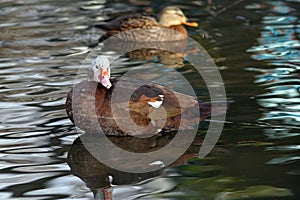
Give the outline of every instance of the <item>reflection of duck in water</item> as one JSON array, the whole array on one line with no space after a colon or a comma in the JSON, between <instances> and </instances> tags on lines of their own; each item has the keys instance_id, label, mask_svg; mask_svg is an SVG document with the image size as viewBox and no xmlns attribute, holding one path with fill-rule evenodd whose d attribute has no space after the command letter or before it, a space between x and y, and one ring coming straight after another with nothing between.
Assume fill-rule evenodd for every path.
<instances>
[{"instance_id":1,"label":"reflection of duck in water","mask_svg":"<svg viewBox=\"0 0 300 200\"><path fill-rule=\"evenodd\" d=\"M144 195L142 192L145 186L137 184L144 180L161 175L165 167L162 167L158 170L141 173L132 173L120 171L108 167L105 163L100 160L96 159L94 155L89 150L87 141L91 141L91 145L96 145L96 148L100 151L105 151L105 147L101 146L101 138L97 133L96 135L90 134L84 134L75 140L68 153L67 163L70 167L72 174L82 179L94 194L95 199L100 199L99 196L106 200L112 200L114 195L116 199L125 199L123 195L127 195L127 197L138 194ZM108 136L109 140L121 148L127 151L142 152L148 152L157 150L165 146L171 140L169 136L157 136L159 135L149 138L123 137L118 137ZM198 144L201 143L200 137L196 137L195 144L191 146L183 155L174 162L171 166L183 164L185 163L187 159L195 157L200 147ZM135 167L144 167L142 159L139 164L136 162L132 163L131 158L122 158L120 161L124 167L131 163L135 165ZM163 185L164 187L160 188L159 192L167 191L171 189L176 185L170 180ZM138 185L131 186L131 184L136 184Z\"/></svg>"},{"instance_id":2,"label":"reflection of duck in water","mask_svg":"<svg viewBox=\"0 0 300 200\"><path fill-rule=\"evenodd\" d=\"M211 110L211 103L199 103L194 97L172 91L163 86L155 84L141 84L141 82L133 80L121 80L120 84L115 80L110 80L110 63L106 56L99 56L93 62L89 70L92 81L83 81L75 86L72 91L68 94L66 102L66 108L69 118L80 128L88 132L99 132L99 125L104 133L108 135L117 135L121 136L130 135L137 135L156 134L162 131L164 132L175 131L179 129L189 129L204 119L210 116ZM112 103L112 94L118 94L118 98Z\"/></svg>"},{"instance_id":3,"label":"reflection of duck in water","mask_svg":"<svg viewBox=\"0 0 300 200\"><path fill-rule=\"evenodd\" d=\"M182 10L175 6L168 6L162 10L159 16L159 20L157 22L156 18L148 14L135 14L124 16L119 17L115 19L104 24L100 24L95 26L102 28L107 31L108 36L114 35L118 33L135 29L151 29L151 31L139 32L145 34L133 34L127 38L129 40L138 41L146 41L153 40L154 37L156 41L170 41L179 40L183 39L187 37L187 31L183 25L193 26L194 27L199 25L195 22L188 22L188 21ZM164 31L165 29L173 30L179 34L171 34L167 31Z\"/></svg>"},{"instance_id":4,"label":"reflection of duck in water","mask_svg":"<svg viewBox=\"0 0 300 200\"><path fill-rule=\"evenodd\" d=\"M163 64L169 68L180 68L184 67L184 58L183 58L186 54L186 53L182 51L182 53L171 52L163 50L157 49L149 49L143 48L145 49L140 49L129 52L127 54L131 59L146 60L154 60L157 58L161 64ZM184 48L186 46L183 46L183 50Z\"/></svg>"},{"instance_id":5,"label":"reflection of duck in water","mask_svg":"<svg viewBox=\"0 0 300 200\"><path fill-rule=\"evenodd\" d=\"M152 42L130 41L124 41L123 39L116 36L114 36L105 41L103 46L102 52L105 51L118 52L126 54L129 58L134 59L143 60L141 61L149 60L153 60L158 59L160 63L165 65L170 68L179 68L184 66L183 62L185 57L196 52L199 52L199 49L195 45L187 46L188 41L189 40L185 39L174 41L163 42L159 41ZM117 35L123 37L126 34L122 33Z\"/></svg>"}]
</instances>

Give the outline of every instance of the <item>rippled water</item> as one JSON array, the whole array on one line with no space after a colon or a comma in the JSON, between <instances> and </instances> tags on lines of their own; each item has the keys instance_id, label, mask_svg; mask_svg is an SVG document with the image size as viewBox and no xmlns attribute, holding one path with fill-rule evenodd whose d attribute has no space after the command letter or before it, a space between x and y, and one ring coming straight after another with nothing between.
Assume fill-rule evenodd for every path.
<instances>
[{"instance_id":1,"label":"rippled water","mask_svg":"<svg viewBox=\"0 0 300 200\"><path fill-rule=\"evenodd\" d=\"M169 168L162 172L143 174L129 174L117 172L107 168L97 161L82 147L79 136L66 115L64 105L66 95L73 86L77 72L86 56L97 44L103 33L92 26L110 17L142 10L149 6L158 12L163 6L173 4L154 1L121 1L39 1L5 0L0 2L0 169L0 199L92 199L101 195L101 188L107 185L107 176L113 174L115 183L119 185L113 190L114 199L291 199L299 199L300 193L298 185L300 173L299 161L300 138L299 134L300 114L299 82L300 52L300 36L299 0L276 1L243 1L234 5L234 1L212 1L214 6L207 6L205 1L177 2L185 11L187 16L200 21L200 27L188 29L191 37L200 42L216 61L224 80L228 98L235 101L229 110L224 130L218 144L210 155L203 159L195 158L208 122L203 124L194 144L175 166ZM179 59L176 64L193 85L198 96L205 100L209 98L205 85L193 73L188 64ZM131 68L144 64L143 59L133 58L129 59L130 55L122 57L115 67L115 76L119 76ZM147 60L155 66L175 59L165 55ZM161 145L166 143L164 138L159 140Z\"/></svg>"}]
</instances>

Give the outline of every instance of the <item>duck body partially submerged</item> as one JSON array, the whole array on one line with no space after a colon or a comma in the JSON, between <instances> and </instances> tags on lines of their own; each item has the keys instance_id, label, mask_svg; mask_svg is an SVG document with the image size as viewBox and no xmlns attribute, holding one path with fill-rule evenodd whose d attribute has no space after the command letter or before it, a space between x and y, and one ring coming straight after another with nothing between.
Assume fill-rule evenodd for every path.
<instances>
[{"instance_id":1,"label":"duck body partially submerged","mask_svg":"<svg viewBox=\"0 0 300 200\"><path fill-rule=\"evenodd\" d=\"M196 125L201 121L210 116L211 112L211 103L201 103L195 98L191 96L173 91L164 86L151 83L144 83L140 80L128 79L120 80L110 79L109 60L105 57L101 56L96 58L91 67L89 76L93 80L85 80L75 85L68 95L66 102L66 108L68 116L76 126L87 132L102 132L107 135L116 135L120 136L135 135L152 135L163 132L175 131L179 129L189 129Z\"/></svg>"}]
</instances>

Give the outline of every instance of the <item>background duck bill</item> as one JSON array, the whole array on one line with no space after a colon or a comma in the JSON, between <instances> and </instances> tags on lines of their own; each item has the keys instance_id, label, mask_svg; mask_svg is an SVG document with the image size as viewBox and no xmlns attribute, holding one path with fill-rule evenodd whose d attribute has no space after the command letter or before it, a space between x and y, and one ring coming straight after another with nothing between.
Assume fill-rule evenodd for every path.
<instances>
[{"instance_id":1,"label":"background duck bill","mask_svg":"<svg viewBox=\"0 0 300 200\"><path fill-rule=\"evenodd\" d=\"M189 26L196 27L198 26L198 23L196 22L192 22L184 21L186 22L183 22L181 23Z\"/></svg>"}]
</instances>

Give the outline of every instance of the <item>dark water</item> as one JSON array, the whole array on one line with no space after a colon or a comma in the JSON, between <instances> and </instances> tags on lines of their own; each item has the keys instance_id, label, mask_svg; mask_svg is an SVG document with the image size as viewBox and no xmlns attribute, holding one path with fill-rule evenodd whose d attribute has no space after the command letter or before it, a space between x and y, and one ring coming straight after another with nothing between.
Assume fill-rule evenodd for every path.
<instances>
[{"instance_id":1,"label":"dark water","mask_svg":"<svg viewBox=\"0 0 300 200\"><path fill-rule=\"evenodd\" d=\"M112 173L117 185L113 191L114 199L299 199L300 151L299 125L300 121L299 73L300 61L300 27L299 10L300 0L274 1L243 1L237 4L232 1L213 1L213 6L207 6L205 1L172 1L168 3L141 1L123 2L115 1L37 1L5 0L0 3L0 149L0 199L93 199L94 195L98 198L101 188L107 184L107 175ZM101 165L82 148L78 134L65 114L64 105L66 95L73 85L82 62L88 54L97 44L102 32L91 26L112 16L143 10L141 9L152 6L157 13L162 7L173 4L180 5L188 16L199 21L201 27L189 29L190 36L199 42L210 54L220 69L225 85L228 98L235 101L229 109L224 129L218 143L212 152L204 159L194 158L209 122L203 124L194 144L177 166L171 167L161 172L135 175L116 172ZM198 95L204 100L209 98L205 85L194 76L188 65L179 60L180 69L189 79ZM123 57L115 68L115 76L121 75L132 67L138 67L145 61ZM154 57L155 66L164 61Z\"/></svg>"}]
</instances>

